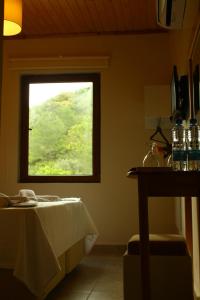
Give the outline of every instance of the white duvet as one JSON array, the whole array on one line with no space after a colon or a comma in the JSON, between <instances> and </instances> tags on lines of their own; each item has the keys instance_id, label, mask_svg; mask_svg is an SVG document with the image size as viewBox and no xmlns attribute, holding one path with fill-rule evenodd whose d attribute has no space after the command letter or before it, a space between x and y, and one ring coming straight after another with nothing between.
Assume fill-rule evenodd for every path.
<instances>
[{"instance_id":1,"label":"white duvet","mask_svg":"<svg viewBox=\"0 0 200 300\"><path fill-rule=\"evenodd\" d=\"M12 207L0 209L0 268L12 268L16 277L25 283L32 293L37 296L41 296L46 286L49 282L60 270L60 266L57 258L73 245L81 239L85 237L86 252L89 252L95 241L98 235L97 230L83 202L79 199L75 199L65 198L65 200L52 202L39 202L36 207L28 208L16 208Z\"/></svg>"}]
</instances>

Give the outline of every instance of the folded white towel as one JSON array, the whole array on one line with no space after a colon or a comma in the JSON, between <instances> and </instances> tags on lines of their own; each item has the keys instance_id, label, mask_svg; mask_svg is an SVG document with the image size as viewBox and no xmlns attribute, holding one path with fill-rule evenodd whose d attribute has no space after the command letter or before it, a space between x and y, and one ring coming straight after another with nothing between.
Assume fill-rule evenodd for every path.
<instances>
[{"instance_id":1,"label":"folded white towel","mask_svg":"<svg viewBox=\"0 0 200 300\"><path fill-rule=\"evenodd\" d=\"M26 189L22 189L20 190L19 191L19 196L24 197L26 197L30 199L36 200L36 196L34 191L32 190Z\"/></svg>"},{"instance_id":2,"label":"folded white towel","mask_svg":"<svg viewBox=\"0 0 200 300\"><path fill-rule=\"evenodd\" d=\"M37 201L33 200L27 200L29 201L14 203L16 204L12 204L12 206L17 207L23 207L21 208L26 207L33 207L38 205Z\"/></svg>"},{"instance_id":3,"label":"folded white towel","mask_svg":"<svg viewBox=\"0 0 200 300\"><path fill-rule=\"evenodd\" d=\"M15 195L17 196L11 196L7 197L9 198L10 205L14 205L18 203L23 203L28 201L29 199L27 197L21 196Z\"/></svg>"},{"instance_id":4,"label":"folded white towel","mask_svg":"<svg viewBox=\"0 0 200 300\"><path fill-rule=\"evenodd\" d=\"M37 205L37 202L42 202L61 201L69 201L69 202L79 201L82 199L78 197L68 197L62 198L56 195L36 195L34 191L33 190L25 189L20 189L18 195L12 196L8 196L4 194L0 193L0 207L6 207L10 205L13 206L20 207L29 206L33 206Z\"/></svg>"},{"instance_id":5,"label":"folded white towel","mask_svg":"<svg viewBox=\"0 0 200 300\"><path fill-rule=\"evenodd\" d=\"M23 202L27 202L29 200L25 197L22 197L18 195L14 196L9 196L2 193L0 193L0 207L5 207L12 206L14 204Z\"/></svg>"}]
</instances>

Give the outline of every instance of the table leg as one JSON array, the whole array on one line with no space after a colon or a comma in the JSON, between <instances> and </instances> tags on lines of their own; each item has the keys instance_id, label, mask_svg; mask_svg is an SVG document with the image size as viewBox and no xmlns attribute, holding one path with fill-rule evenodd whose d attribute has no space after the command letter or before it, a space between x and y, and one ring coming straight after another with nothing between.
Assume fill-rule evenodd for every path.
<instances>
[{"instance_id":1,"label":"table leg","mask_svg":"<svg viewBox=\"0 0 200 300\"><path fill-rule=\"evenodd\" d=\"M138 182L139 210L139 222L140 244L140 258L141 280L142 296L142 300L150 300L150 271L149 252L149 232L148 211L148 198L146 194L145 196L144 190L144 186L143 184Z\"/></svg>"},{"instance_id":2,"label":"table leg","mask_svg":"<svg viewBox=\"0 0 200 300\"><path fill-rule=\"evenodd\" d=\"M185 225L186 237L187 247L190 254L192 256L193 251L193 247L192 226L192 201L191 197L186 197L184 198L185 206Z\"/></svg>"}]
</instances>

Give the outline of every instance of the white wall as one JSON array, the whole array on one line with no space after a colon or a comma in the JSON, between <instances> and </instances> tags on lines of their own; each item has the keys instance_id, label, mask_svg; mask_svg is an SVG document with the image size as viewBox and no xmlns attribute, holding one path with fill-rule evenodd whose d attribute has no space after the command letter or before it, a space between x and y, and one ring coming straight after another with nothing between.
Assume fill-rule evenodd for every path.
<instances>
[{"instance_id":1,"label":"white wall","mask_svg":"<svg viewBox=\"0 0 200 300\"><path fill-rule=\"evenodd\" d=\"M20 188L29 188L40 194L56 194L62 196L81 196L88 208L100 233L98 244L124 244L132 234L138 232L137 181L126 177L127 170L134 166L141 166L142 160L146 150L145 145L148 136L145 132L145 123L144 116L148 114L148 107L144 105L144 86L168 85L171 78L171 66L169 54L169 43L168 34L160 34L125 36L96 36L49 39L41 39L5 41L4 50L4 73L2 111L2 131L0 153L0 191L7 194L16 194ZM28 184L18 183L19 151L19 121L20 117L19 102L19 82L20 70L10 70L8 66L10 57L30 57L61 56L100 56L105 55L110 57L109 67L101 70L101 183L73 184L60 183L46 184ZM174 201L165 199L166 201L153 200L150 205L151 225L152 232L171 232L175 231L174 218ZM167 116L169 113L169 107L164 105L161 98L160 103ZM155 107L159 104L159 98L155 102Z\"/></svg>"}]
</instances>

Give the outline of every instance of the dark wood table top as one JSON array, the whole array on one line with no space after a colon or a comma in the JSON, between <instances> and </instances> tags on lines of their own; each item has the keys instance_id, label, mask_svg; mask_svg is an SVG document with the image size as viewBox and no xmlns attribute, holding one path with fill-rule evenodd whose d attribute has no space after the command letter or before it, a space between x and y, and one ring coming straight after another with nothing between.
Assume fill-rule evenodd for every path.
<instances>
[{"instance_id":1,"label":"dark wood table top","mask_svg":"<svg viewBox=\"0 0 200 300\"><path fill-rule=\"evenodd\" d=\"M153 168L147 167L137 167L135 168L131 168L126 175L130 178L137 178L143 186L144 192L149 196L185 196L200 196L200 171L173 171L172 168L164 167L157 167Z\"/></svg>"}]
</instances>

